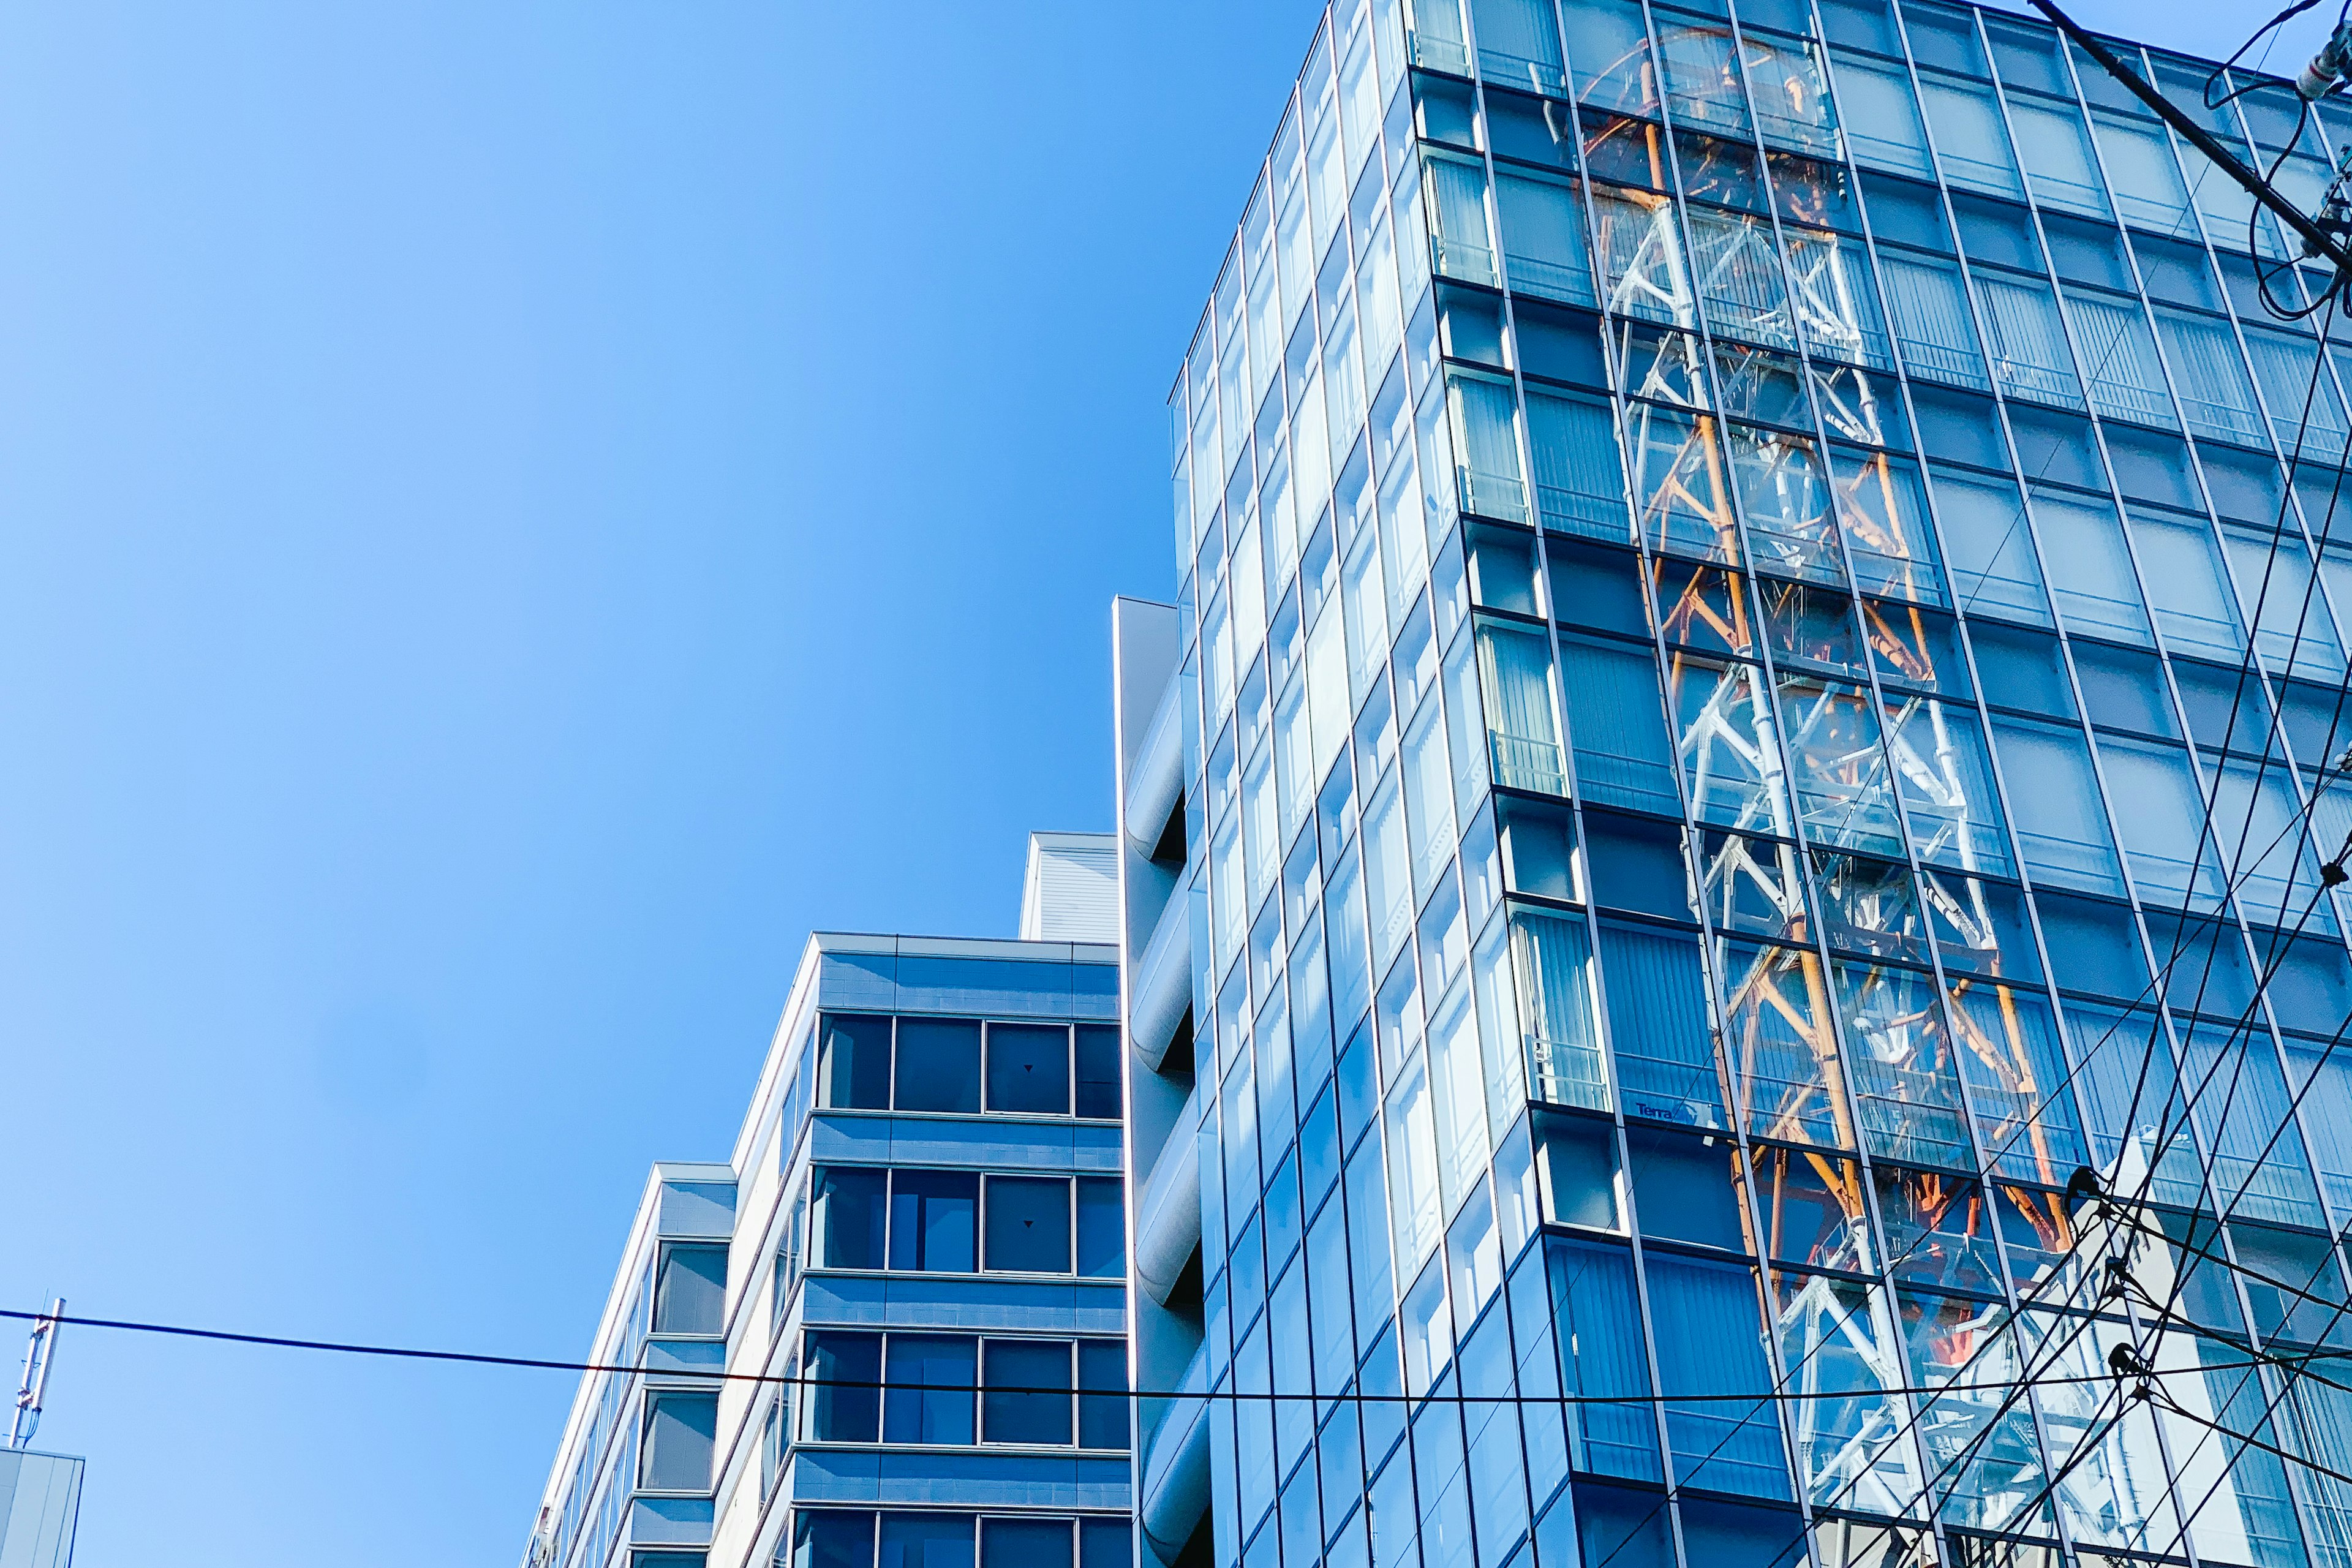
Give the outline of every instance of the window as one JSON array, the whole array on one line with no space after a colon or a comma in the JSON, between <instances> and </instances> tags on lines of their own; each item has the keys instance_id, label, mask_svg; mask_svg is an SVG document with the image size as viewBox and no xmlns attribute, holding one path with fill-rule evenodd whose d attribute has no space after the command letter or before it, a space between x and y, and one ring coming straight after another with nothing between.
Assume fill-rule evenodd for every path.
<instances>
[{"instance_id":1,"label":"window","mask_svg":"<svg viewBox=\"0 0 2352 1568\"><path fill-rule=\"evenodd\" d=\"M874 1553L875 1515L866 1511L828 1510L800 1510L794 1521L790 1568L871 1568Z\"/></svg>"},{"instance_id":2,"label":"window","mask_svg":"<svg viewBox=\"0 0 2352 1568\"><path fill-rule=\"evenodd\" d=\"M1120 1037L1117 1027L1080 1025L1076 1027L1076 1115L1082 1118L1118 1120L1122 1110Z\"/></svg>"},{"instance_id":3,"label":"window","mask_svg":"<svg viewBox=\"0 0 2352 1568\"><path fill-rule=\"evenodd\" d=\"M1072 1530L1066 1521L991 1519L981 1521L981 1568L1073 1568Z\"/></svg>"},{"instance_id":4,"label":"window","mask_svg":"<svg viewBox=\"0 0 2352 1568\"><path fill-rule=\"evenodd\" d=\"M1129 1440L1127 1387L1127 1351L1124 1340L1082 1340L1077 1342L1078 1399L1078 1443L1081 1447L1116 1449L1127 1447Z\"/></svg>"},{"instance_id":5,"label":"window","mask_svg":"<svg viewBox=\"0 0 2352 1568\"><path fill-rule=\"evenodd\" d=\"M1123 1182L1118 1178L1078 1178L1076 1182L1076 1272L1085 1277L1113 1279L1123 1276L1125 1241Z\"/></svg>"},{"instance_id":6,"label":"window","mask_svg":"<svg viewBox=\"0 0 2352 1568\"><path fill-rule=\"evenodd\" d=\"M762 1424L761 1447L761 1477L759 1498L763 1503L772 1496L780 1472L785 1446L782 1400L780 1396L771 1400Z\"/></svg>"},{"instance_id":7,"label":"window","mask_svg":"<svg viewBox=\"0 0 2352 1568\"><path fill-rule=\"evenodd\" d=\"M1950 264L1891 255L1882 257L1881 270L1896 338L1905 363L1916 377L1981 391L1987 386L1965 298L1956 270Z\"/></svg>"},{"instance_id":8,"label":"window","mask_svg":"<svg viewBox=\"0 0 2352 1568\"><path fill-rule=\"evenodd\" d=\"M818 1038L818 1075L822 1105L827 1108L887 1109L889 1102L891 1019L886 1016L829 1014L821 1019Z\"/></svg>"},{"instance_id":9,"label":"window","mask_svg":"<svg viewBox=\"0 0 2352 1568\"><path fill-rule=\"evenodd\" d=\"M1654 657L1645 649L1564 636L1559 639L1563 691L1570 707L1570 722L1580 782L1589 798L1599 803L1676 814L1680 805Z\"/></svg>"},{"instance_id":10,"label":"window","mask_svg":"<svg viewBox=\"0 0 2352 1568\"><path fill-rule=\"evenodd\" d=\"M886 1196L887 1172L878 1169L829 1167L816 1172L812 1218L812 1255L820 1268L877 1268L885 1266Z\"/></svg>"},{"instance_id":11,"label":"window","mask_svg":"<svg viewBox=\"0 0 2352 1568\"><path fill-rule=\"evenodd\" d=\"M1055 1115L1070 1114L1070 1034L1067 1026L992 1023L987 1032L987 1102L989 1110Z\"/></svg>"},{"instance_id":12,"label":"window","mask_svg":"<svg viewBox=\"0 0 2352 1568\"><path fill-rule=\"evenodd\" d=\"M660 1251L656 1281L652 1332L665 1334L718 1335L724 1332L727 1250L724 1247L665 1244Z\"/></svg>"},{"instance_id":13,"label":"window","mask_svg":"<svg viewBox=\"0 0 2352 1568\"><path fill-rule=\"evenodd\" d=\"M884 1568L972 1568L974 1520L969 1514L887 1513L880 1516L880 1561Z\"/></svg>"},{"instance_id":14,"label":"window","mask_svg":"<svg viewBox=\"0 0 2352 1568\"><path fill-rule=\"evenodd\" d=\"M1723 1394L1770 1394L1771 1380L1762 1348L1754 1282L1749 1268L1652 1253L1647 1264L1663 1393L1669 1396L1666 1423L1679 1483L1757 1497L1784 1499L1790 1494L1778 1429L1766 1406L1720 1403ZM1685 1403L1671 1402L1681 1394L1706 1396Z\"/></svg>"},{"instance_id":15,"label":"window","mask_svg":"<svg viewBox=\"0 0 2352 1568\"><path fill-rule=\"evenodd\" d=\"M972 1337L893 1333L887 1337L882 1434L885 1442L919 1444L971 1444L974 1438L973 1422L976 1342Z\"/></svg>"},{"instance_id":16,"label":"window","mask_svg":"<svg viewBox=\"0 0 2352 1568\"><path fill-rule=\"evenodd\" d=\"M887 1265L891 1269L962 1272L974 1269L979 1178L972 1173L902 1170L891 1173Z\"/></svg>"},{"instance_id":17,"label":"window","mask_svg":"<svg viewBox=\"0 0 2352 1568\"><path fill-rule=\"evenodd\" d=\"M822 1331L808 1334L807 1373L813 1384L808 1403L808 1435L813 1440L830 1442L875 1442L879 1426L882 1335L876 1333Z\"/></svg>"},{"instance_id":18,"label":"window","mask_svg":"<svg viewBox=\"0 0 2352 1568\"><path fill-rule=\"evenodd\" d=\"M2017 833L2027 864L2038 879L2086 891L2117 893L2122 891L2090 761L2078 731L1997 720L1993 730L2015 816Z\"/></svg>"},{"instance_id":19,"label":"window","mask_svg":"<svg viewBox=\"0 0 2352 1568\"><path fill-rule=\"evenodd\" d=\"M1072 1268L1070 1184L1067 1179L1005 1176L991 1176L986 1180L984 1268L993 1271L1066 1273Z\"/></svg>"},{"instance_id":20,"label":"window","mask_svg":"<svg viewBox=\"0 0 2352 1568\"><path fill-rule=\"evenodd\" d=\"M717 1416L716 1394L666 1394L648 1396L645 1416L639 1484L645 1489L707 1492L711 1485L711 1462Z\"/></svg>"},{"instance_id":21,"label":"window","mask_svg":"<svg viewBox=\"0 0 2352 1568\"><path fill-rule=\"evenodd\" d=\"M898 1020L894 1079L898 1110L974 1113L981 1109L981 1025L974 1020L908 1017Z\"/></svg>"},{"instance_id":22,"label":"window","mask_svg":"<svg viewBox=\"0 0 2352 1568\"><path fill-rule=\"evenodd\" d=\"M1118 1279L1125 1274L1124 1183L1118 1177L1077 1178L1074 1213L1072 1178L982 1174L963 1171L817 1166L811 1175L815 1193L810 1240L814 1267L921 1272L1011 1271L1068 1274L1074 1271L1091 1278ZM777 1264L781 1300L792 1261L781 1254Z\"/></svg>"},{"instance_id":23,"label":"window","mask_svg":"<svg viewBox=\"0 0 2352 1568\"><path fill-rule=\"evenodd\" d=\"M1072 1346L1068 1342L991 1340L984 1342L982 1356L982 1436L989 1443L1068 1445L1073 1439L1073 1391Z\"/></svg>"}]
</instances>

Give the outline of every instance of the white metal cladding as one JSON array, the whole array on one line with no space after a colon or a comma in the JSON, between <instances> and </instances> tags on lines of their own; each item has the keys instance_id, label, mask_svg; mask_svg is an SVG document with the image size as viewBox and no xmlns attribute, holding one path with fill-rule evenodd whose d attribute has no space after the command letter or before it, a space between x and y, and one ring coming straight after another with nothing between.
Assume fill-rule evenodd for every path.
<instances>
[{"instance_id":1,"label":"white metal cladding","mask_svg":"<svg viewBox=\"0 0 2352 1568\"><path fill-rule=\"evenodd\" d=\"M1118 923L1117 840L1113 834L1033 833L1031 838L1020 928L1022 941L1117 942Z\"/></svg>"}]
</instances>

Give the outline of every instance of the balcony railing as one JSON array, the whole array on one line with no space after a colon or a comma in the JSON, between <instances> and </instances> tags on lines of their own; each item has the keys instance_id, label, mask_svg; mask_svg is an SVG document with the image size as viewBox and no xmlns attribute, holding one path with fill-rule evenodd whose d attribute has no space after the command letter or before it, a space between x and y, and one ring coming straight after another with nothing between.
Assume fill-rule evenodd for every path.
<instances>
[{"instance_id":1,"label":"balcony railing","mask_svg":"<svg viewBox=\"0 0 2352 1568\"><path fill-rule=\"evenodd\" d=\"M1610 1109L1609 1091L1600 1050L1592 1045L1552 1039L1537 1031L1523 1036L1531 1088L1538 1098L1545 1102L1602 1110Z\"/></svg>"},{"instance_id":2,"label":"balcony railing","mask_svg":"<svg viewBox=\"0 0 2352 1568\"><path fill-rule=\"evenodd\" d=\"M1567 792L1565 775L1556 742L1510 735L1499 731L1489 731L1490 754L1495 782L1502 786L1564 796Z\"/></svg>"},{"instance_id":3,"label":"balcony railing","mask_svg":"<svg viewBox=\"0 0 2352 1568\"><path fill-rule=\"evenodd\" d=\"M1526 487L1517 476L1478 471L1466 465L1456 466L1462 510L1483 517L1520 523L1528 521Z\"/></svg>"},{"instance_id":4,"label":"balcony railing","mask_svg":"<svg viewBox=\"0 0 2352 1568\"><path fill-rule=\"evenodd\" d=\"M1439 235L1432 237L1433 268L1440 277L1492 287L1497 284L1495 251L1489 247L1466 239Z\"/></svg>"}]
</instances>

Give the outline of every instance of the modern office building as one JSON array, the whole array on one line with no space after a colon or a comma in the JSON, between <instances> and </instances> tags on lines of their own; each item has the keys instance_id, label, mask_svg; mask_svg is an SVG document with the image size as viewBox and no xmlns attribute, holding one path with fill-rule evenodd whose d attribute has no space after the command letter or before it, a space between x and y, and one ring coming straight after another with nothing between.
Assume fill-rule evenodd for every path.
<instances>
[{"instance_id":1,"label":"modern office building","mask_svg":"<svg viewBox=\"0 0 2352 1568\"><path fill-rule=\"evenodd\" d=\"M85 1460L78 1458L0 1447L0 1564L7 1568L71 1568Z\"/></svg>"},{"instance_id":2,"label":"modern office building","mask_svg":"<svg viewBox=\"0 0 2352 1568\"><path fill-rule=\"evenodd\" d=\"M1139 1400L1137 1508L1144 1561L1271 1568L1706 1568L2352 1563L2352 1328L2336 1239L2352 1215L2352 1053L2333 1050L2352 1005L2335 861L2352 826L2343 721L2352 541L2334 542L2352 357L2288 312L2318 298L2269 216L2083 53L2037 20L1924 0L1343 0L1322 19L1170 401L1175 605L1119 604L1116 650L1138 1390L1215 1395ZM2311 207L2352 135L2352 110L2153 49L2117 46L2147 79Z\"/></svg>"},{"instance_id":3,"label":"modern office building","mask_svg":"<svg viewBox=\"0 0 2352 1568\"><path fill-rule=\"evenodd\" d=\"M524 1560L530 1568L1113 1568L1130 1563L1130 1468L1114 858L1108 835L1034 836L1018 942L816 933L806 948L729 1162L654 1167L588 1360L630 1370L583 1376ZM711 1371L824 1383L711 1379Z\"/></svg>"}]
</instances>

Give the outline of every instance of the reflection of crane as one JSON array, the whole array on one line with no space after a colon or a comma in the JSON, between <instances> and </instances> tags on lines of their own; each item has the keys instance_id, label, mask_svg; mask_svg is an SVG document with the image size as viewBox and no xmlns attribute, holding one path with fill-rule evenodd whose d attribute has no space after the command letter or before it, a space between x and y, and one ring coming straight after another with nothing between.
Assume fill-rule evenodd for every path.
<instances>
[{"instance_id":1,"label":"reflection of crane","mask_svg":"<svg viewBox=\"0 0 2352 1568\"><path fill-rule=\"evenodd\" d=\"M61 1297L55 1300L48 1312L36 1319L29 1336L23 1373L7 1444L8 1448L20 1450L28 1447L39 1423L45 1392L65 1304Z\"/></svg>"}]
</instances>

